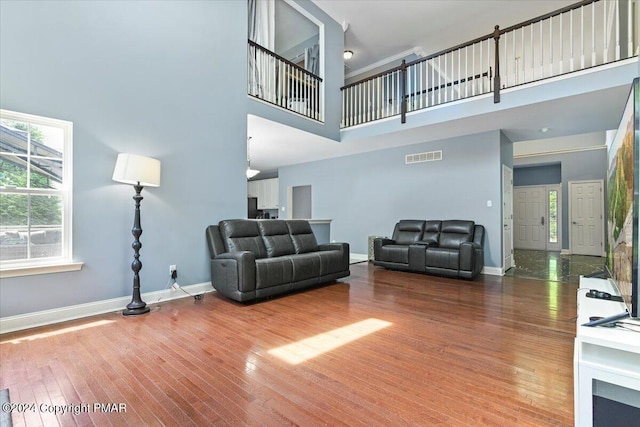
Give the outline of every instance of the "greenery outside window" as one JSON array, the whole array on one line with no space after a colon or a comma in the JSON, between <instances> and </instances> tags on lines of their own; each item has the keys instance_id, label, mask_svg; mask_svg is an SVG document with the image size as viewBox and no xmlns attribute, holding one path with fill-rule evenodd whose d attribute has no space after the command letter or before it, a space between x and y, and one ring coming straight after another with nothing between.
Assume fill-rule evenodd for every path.
<instances>
[{"instance_id":1,"label":"greenery outside window","mask_svg":"<svg viewBox=\"0 0 640 427\"><path fill-rule=\"evenodd\" d=\"M72 256L71 239L72 123L65 121L4 110L0 110L0 269L4 275L6 270L70 263Z\"/></svg>"}]
</instances>

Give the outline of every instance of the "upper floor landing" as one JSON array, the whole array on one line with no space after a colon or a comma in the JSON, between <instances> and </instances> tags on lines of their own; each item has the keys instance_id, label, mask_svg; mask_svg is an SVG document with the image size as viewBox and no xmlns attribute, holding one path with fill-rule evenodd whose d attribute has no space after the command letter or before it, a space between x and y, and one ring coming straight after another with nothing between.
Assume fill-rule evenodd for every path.
<instances>
[{"instance_id":1,"label":"upper floor landing","mask_svg":"<svg viewBox=\"0 0 640 427\"><path fill-rule=\"evenodd\" d=\"M388 70L338 88L335 84L336 75L328 72L327 63L343 52L340 42L330 46L323 42L328 33L324 24L319 27L318 60L313 60L313 51L309 50L303 63L294 64L250 42L248 62L248 91L251 102L249 113L349 145L339 150L368 150L490 130L501 129L514 141L604 130L615 126L621 112L621 100L625 97L630 83L640 72L638 32L638 1L587 0L503 29L497 25L486 35L435 54L401 63Z\"/></svg>"}]
</instances>

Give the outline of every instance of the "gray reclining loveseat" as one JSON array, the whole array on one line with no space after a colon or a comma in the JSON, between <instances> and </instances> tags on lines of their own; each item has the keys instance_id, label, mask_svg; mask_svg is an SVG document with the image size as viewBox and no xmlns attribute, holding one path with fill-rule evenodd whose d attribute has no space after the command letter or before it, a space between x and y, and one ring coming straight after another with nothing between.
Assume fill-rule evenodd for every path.
<instances>
[{"instance_id":1,"label":"gray reclining loveseat","mask_svg":"<svg viewBox=\"0 0 640 427\"><path fill-rule=\"evenodd\" d=\"M206 236L211 258L211 278L213 287L222 295L241 302L277 295L290 291L333 281L350 275L349 264L349 244L345 243L318 244L308 221L302 220L250 220L238 219L220 221L218 225L211 225L206 230Z\"/></svg>"},{"instance_id":2,"label":"gray reclining loveseat","mask_svg":"<svg viewBox=\"0 0 640 427\"><path fill-rule=\"evenodd\" d=\"M474 221L456 220L441 221L437 220L401 220L395 225L392 238L375 238L374 243L374 260L372 264L392 269L419 272L437 275L459 277L473 279L481 272L484 266L484 240L485 230L483 226L474 223Z\"/></svg>"}]
</instances>

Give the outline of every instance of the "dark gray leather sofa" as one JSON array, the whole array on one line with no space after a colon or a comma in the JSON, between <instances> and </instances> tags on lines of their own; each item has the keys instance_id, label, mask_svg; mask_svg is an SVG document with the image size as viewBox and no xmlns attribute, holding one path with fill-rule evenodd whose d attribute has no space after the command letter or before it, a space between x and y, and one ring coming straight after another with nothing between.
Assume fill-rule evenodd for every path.
<instances>
[{"instance_id":1,"label":"dark gray leather sofa","mask_svg":"<svg viewBox=\"0 0 640 427\"><path fill-rule=\"evenodd\" d=\"M392 269L471 279L475 278L482 270L484 266L484 240L485 230L483 226L474 223L474 221L456 220L441 221L437 220L401 220L395 226L391 239L385 238L375 238L374 243L374 265Z\"/></svg>"},{"instance_id":2,"label":"dark gray leather sofa","mask_svg":"<svg viewBox=\"0 0 640 427\"><path fill-rule=\"evenodd\" d=\"M220 221L218 225L211 225L206 230L206 236L211 258L211 273L212 285L220 294L240 302L248 301L280 294L290 291L333 281L350 275L349 264L349 245L345 243L318 244L308 221L302 220L251 220L238 219Z\"/></svg>"}]
</instances>

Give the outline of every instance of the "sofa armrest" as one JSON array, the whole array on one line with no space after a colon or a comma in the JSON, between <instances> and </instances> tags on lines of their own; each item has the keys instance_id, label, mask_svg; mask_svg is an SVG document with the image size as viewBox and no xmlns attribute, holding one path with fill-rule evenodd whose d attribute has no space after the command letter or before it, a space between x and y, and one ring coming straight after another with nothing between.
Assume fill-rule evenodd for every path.
<instances>
[{"instance_id":1,"label":"sofa armrest","mask_svg":"<svg viewBox=\"0 0 640 427\"><path fill-rule=\"evenodd\" d=\"M344 271L349 270L350 260L350 247L348 243L342 242L336 242L338 243L318 244L318 250L322 251L333 250L337 250L341 251L343 256L342 265Z\"/></svg>"},{"instance_id":2,"label":"sofa armrest","mask_svg":"<svg viewBox=\"0 0 640 427\"><path fill-rule=\"evenodd\" d=\"M255 291L256 287L256 276L255 253L248 251L240 251L238 252L229 252L221 253L211 260L211 270L212 284L214 288L224 294L227 292L248 292Z\"/></svg>"},{"instance_id":3,"label":"sofa armrest","mask_svg":"<svg viewBox=\"0 0 640 427\"><path fill-rule=\"evenodd\" d=\"M318 250L324 251L327 250L339 250L343 251L347 250L348 252L349 247L348 243L344 243L340 242L342 243L336 243L318 244Z\"/></svg>"},{"instance_id":4,"label":"sofa armrest","mask_svg":"<svg viewBox=\"0 0 640 427\"><path fill-rule=\"evenodd\" d=\"M465 271L469 271L477 273L481 271L483 267L483 262L484 254L483 247L479 243L473 242L464 242L460 244L459 270Z\"/></svg>"},{"instance_id":5,"label":"sofa armrest","mask_svg":"<svg viewBox=\"0 0 640 427\"><path fill-rule=\"evenodd\" d=\"M383 246L388 245L395 244L395 240L394 240L387 238L375 238L373 244L374 242L374 260L379 260L381 259L381 255L380 251Z\"/></svg>"}]
</instances>

